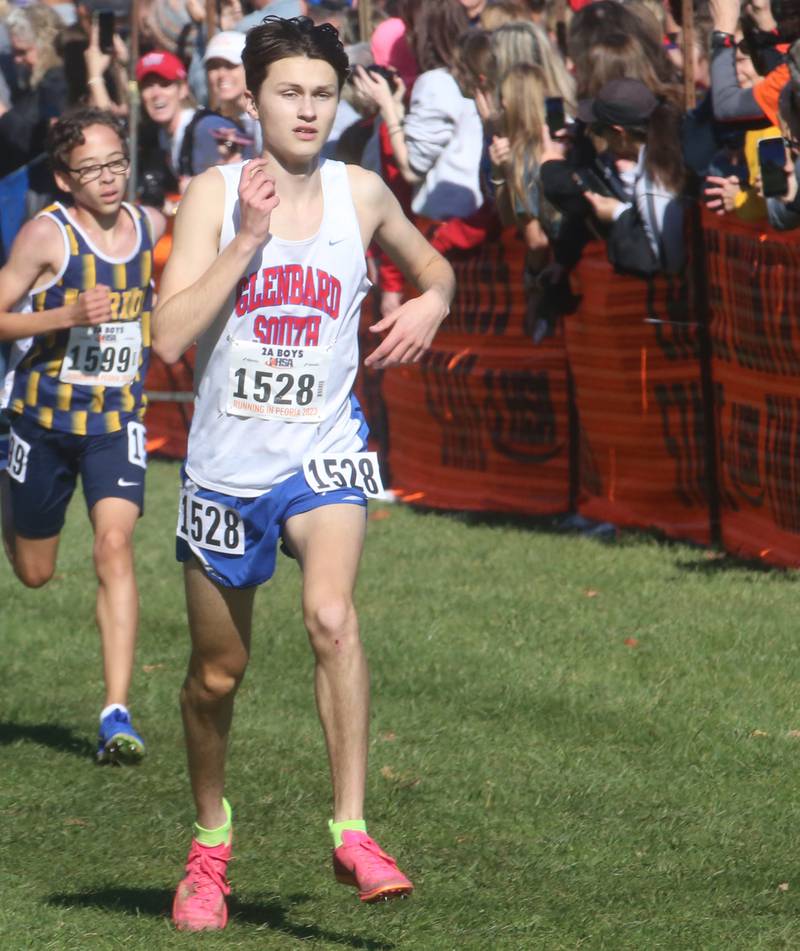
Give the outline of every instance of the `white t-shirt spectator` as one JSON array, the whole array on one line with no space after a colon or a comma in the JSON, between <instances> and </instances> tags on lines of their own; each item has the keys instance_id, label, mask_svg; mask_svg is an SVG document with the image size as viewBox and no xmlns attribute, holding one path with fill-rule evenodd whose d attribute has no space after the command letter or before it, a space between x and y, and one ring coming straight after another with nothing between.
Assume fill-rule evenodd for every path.
<instances>
[{"instance_id":1,"label":"white t-shirt spectator","mask_svg":"<svg viewBox=\"0 0 800 951\"><path fill-rule=\"evenodd\" d=\"M470 216L483 203L479 175L483 143L483 129L474 101L463 96L455 80L446 68L439 68L422 73L414 83L409 109L404 122L404 132L410 167L424 179L416 188L412 203L413 212L436 220Z\"/></svg>"}]
</instances>

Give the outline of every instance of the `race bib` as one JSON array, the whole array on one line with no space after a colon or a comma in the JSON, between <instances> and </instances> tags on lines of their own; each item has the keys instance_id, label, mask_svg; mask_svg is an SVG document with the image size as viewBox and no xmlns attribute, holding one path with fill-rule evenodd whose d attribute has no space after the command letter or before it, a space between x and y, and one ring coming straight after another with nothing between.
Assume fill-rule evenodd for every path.
<instances>
[{"instance_id":1,"label":"race bib","mask_svg":"<svg viewBox=\"0 0 800 951\"><path fill-rule=\"evenodd\" d=\"M384 491L379 470L377 452L353 452L341 454L321 454L304 458L303 467L306 480L311 488L317 493L321 493L337 489L356 488L362 490L368 497L381 497Z\"/></svg>"},{"instance_id":2,"label":"race bib","mask_svg":"<svg viewBox=\"0 0 800 951\"><path fill-rule=\"evenodd\" d=\"M31 447L30 444L17 435L12 428L10 433L8 467L7 465L9 476L19 483L25 483L29 455Z\"/></svg>"},{"instance_id":3,"label":"race bib","mask_svg":"<svg viewBox=\"0 0 800 951\"><path fill-rule=\"evenodd\" d=\"M331 357L330 352L318 347L280 347L245 341L233 341L231 345L228 382L224 410L231 415L298 422L319 422L325 398Z\"/></svg>"},{"instance_id":4,"label":"race bib","mask_svg":"<svg viewBox=\"0 0 800 951\"><path fill-rule=\"evenodd\" d=\"M176 534L190 544L202 549L233 555L243 555L245 551L244 528L241 517L236 510L216 502L197 497L195 490L183 488L180 497L178 521Z\"/></svg>"},{"instance_id":5,"label":"race bib","mask_svg":"<svg viewBox=\"0 0 800 951\"><path fill-rule=\"evenodd\" d=\"M59 377L62 382L82 385L120 387L131 383L136 376L142 347L141 328L138 321L106 323L89 327L83 326L71 328L68 342Z\"/></svg>"}]
</instances>

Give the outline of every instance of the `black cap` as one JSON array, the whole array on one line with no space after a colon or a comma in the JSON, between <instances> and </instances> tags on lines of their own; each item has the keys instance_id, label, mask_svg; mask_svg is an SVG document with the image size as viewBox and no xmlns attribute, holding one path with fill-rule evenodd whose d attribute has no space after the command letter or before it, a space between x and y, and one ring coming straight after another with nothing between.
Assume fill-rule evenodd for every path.
<instances>
[{"instance_id":1,"label":"black cap","mask_svg":"<svg viewBox=\"0 0 800 951\"><path fill-rule=\"evenodd\" d=\"M583 100L578 103L577 117L588 124L599 124L609 126L633 127L645 125L659 104L659 100L645 84L638 80L623 78L607 82L599 91L594 99Z\"/></svg>"}]
</instances>

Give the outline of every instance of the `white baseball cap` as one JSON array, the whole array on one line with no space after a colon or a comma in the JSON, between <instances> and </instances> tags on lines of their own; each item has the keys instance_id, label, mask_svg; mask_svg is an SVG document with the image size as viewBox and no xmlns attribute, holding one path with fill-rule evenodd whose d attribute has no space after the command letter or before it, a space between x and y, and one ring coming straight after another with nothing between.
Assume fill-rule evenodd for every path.
<instances>
[{"instance_id":1,"label":"white baseball cap","mask_svg":"<svg viewBox=\"0 0 800 951\"><path fill-rule=\"evenodd\" d=\"M234 65L242 65L242 54L246 41L246 34L236 31L224 31L215 34L208 43L203 59L204 65L214 59L221 59Z\"/></svg>"}]
</instances>

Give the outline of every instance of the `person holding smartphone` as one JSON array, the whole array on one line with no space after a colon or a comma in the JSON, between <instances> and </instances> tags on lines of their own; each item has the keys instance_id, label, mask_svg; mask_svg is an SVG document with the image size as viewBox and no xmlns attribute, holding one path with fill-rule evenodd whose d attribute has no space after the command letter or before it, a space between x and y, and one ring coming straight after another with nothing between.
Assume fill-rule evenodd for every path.
<instances>
[{"instance_id":1,"label":"person holding smartphone","mask_svg":"<svg viewBox=\"0 0 800 951\"><path fill-rule=\"evenodd\" d=\"M780 94L778 122L782 138L761 148L761 153L765 159L754 183L755 188L766 201L768 218L771 225L778 230L790 230L800 227L800 192L797 185L800 180L800 39L791 47L787 56L791 78ZM782 156L784 161L782 169L775 168Z\"/></svg>"},{"instance_id":2,"label":"person holding smartphone","mask_svg":"<svg viewBox=\"0 0 800 951\"><path fill-rule=\"evenodd\" d=\"M94 13L91 23L89 43L84 52L87 80L86 78L87 101L88 105L111 112L122 117L128 116L128 108L126 92L128 79L126 69L128 61L128 48L116 31L114 13L108 9Z\"/></svg>"},{"instance_id":3,"label":"person holding smartphone","mask_svg":"<svg viewBox=\"0 0 800 951\"><path fill-rule=\"evenodd\" d=\"M517 224L523 233L529 252L544 252L549 244L548 234L552 234L557 215L542 194L539 179L539 168L546 134L550 131L547 122L544 74L539 67L531 64L517 64L510 69L501 80L499 91L503 122L489 145L489 154L493 169L491 182L496 188L496 200L501 219L507 224ZM560 132L563 127L563 102L559 100L562 107Z\"/></svg>"},{"instance_id":4,"label":"person holding smartphone","mask_svg":"<svg viewBox=\"0 0 800 951\"><path fill-rule=\"evenodd\" d=\"M589 188L583 192L598 221L608 226L606 237L610 261L619 271L649 275L659 272L679 273L683 266L685 245L683 227L684 203L682 195L685 173L679 133L680 113L668 100L660 99L641 81L623 78L607 82L593 99L584 101L579 105L578 117L606 143L608 161L626 163L629 169L625 174L630 196L630 201L599 194Z\"/></svg>"}]
</instances>

